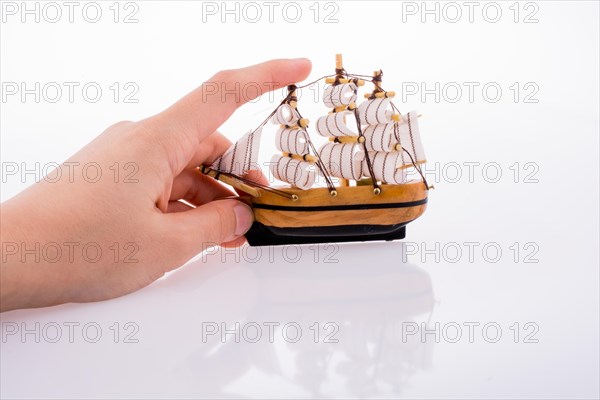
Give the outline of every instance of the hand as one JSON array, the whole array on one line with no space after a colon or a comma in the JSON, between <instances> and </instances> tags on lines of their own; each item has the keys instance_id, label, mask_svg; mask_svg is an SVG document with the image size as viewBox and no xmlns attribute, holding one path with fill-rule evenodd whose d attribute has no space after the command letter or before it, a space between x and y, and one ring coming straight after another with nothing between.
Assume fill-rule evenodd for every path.
<instances>
[{"instance_id":1,"label":"hand","mask_svg":"<svg viewBox=\"0 0 600 400\"><path fill-rule=\"evenodd\" d=\"M228 246L240 245L253 220L251 209L236 199L217 200L235 195L223 185L193 170L197 165L210 164L232 144L216 130L241 105L250 99L242 96L259 95L254 88L273 89L304 80L310 72L311 64L307 59L275 60L242 69L219 72L206 83L163 112L139 122L121 122L112 126L44 179L1 205L2 260L0 286L0 310L4 311L19 308L48 306L69 302L87 302L113 298L138 290L183 264L210 244L221 243ZM243 90L249 82L254 90ZM254 174L253 179L263 179L260 174Z\"/></svg>"}]
</instances>

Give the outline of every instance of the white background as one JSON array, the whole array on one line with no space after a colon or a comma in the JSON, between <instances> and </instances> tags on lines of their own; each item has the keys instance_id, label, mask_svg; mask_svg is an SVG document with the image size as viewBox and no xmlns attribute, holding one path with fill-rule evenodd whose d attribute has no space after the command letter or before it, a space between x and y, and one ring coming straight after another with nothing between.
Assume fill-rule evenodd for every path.
<instances>
[{"instance_id":1,"label":"white background","mask_svg":"<svg viewBox=\"0 0 600 400\"><path fill-rule=\"evenodd\" d=\"M598 196L599 68L598 2L477 3L471 21L465 3L437 3L440 15L422 15L422 3L346 1L317 4L318 17L313 2L297 2L302 14L295 24L293 8L283 15L284 2L278 3L270 23L267 6L258 1L263 18L253 24L254 11L239 3L239 23L233 15L204 15L202 1L140 1L120 4L117 24L111 2L98 2L103 14L97 23L86 22L81 1L70 24L67 7L58 2L63 18L53 24L54 12L39 2L40 22L31 14L22 22L20 1L17 15L2 14L0 71L3 88L1 116L2 200L8 199L36 180L34 174L5 175L6 166L23 163L29 168L62 161L115 121L140 119L164 109L220 69L244 66L272 58L309 57L314 63L312 78L332 73L334 53L343 52L347 71L367 74L382 67L386 89L398 91L401 110L418 109L428 160L428 177L435 185L426 214L408 227L405 242L257 249L245 248L235 254L211 250L159 282L135 294L107 302L2 314L1 392L2 398L155 397L265 397L599 398ZM262 121L282 93L243 107L221 129L233 140ZM64 86L63 97L54 104L42 93L38 103L33 96L7 95L5 87L22 84L78 82L72 103ZM263 325L263 337L256 343L201 335L211 321L232 330L236 323ZM297 323L303 334L297 343L289 343L278 328L271 344L264 322ZM326 110L307 93L300 106L313 121ZM91 81L104 90L96 104L84 99L80 88ZM401 90L422 85L432 90L440 82L439 98ZM35 330L38 322L40 335L7 335L8 326ZM327 321L340 328L333 336L339 343L323 343ZM126 82L139 88L133 104L124 101ZM99 325L103 335L93 344L94 329L81 332L87 322ZM273 148L266 133L261 158L267 161ZM44 334L54 337L54 323L62 327L62 338L52 344ZM416 326L419 332L403 341L403 331ZM110 88L117 81L121 91L116 103ZM124 17L134 10L137 23L123 23ZM503 91L497 99L494 89L481 93L486 83ZM66 323L77 323L71 344ZM313 323L320 324L318 343L314 343ZM471 100L465 81L477 84ZM435 329L439 332L421 337L422 328ZM502 328L497 343L491 343L496 327ZM454 343L456 325L462 327L462 336ZM468 323L477 323L470 341ZM452 23L458 6L462 18ZM459 99L451 87L463 88ZM467 243L475 242L472 258ZM497 7L503 13L494 24Z\"/></svg>"}]
</instances>

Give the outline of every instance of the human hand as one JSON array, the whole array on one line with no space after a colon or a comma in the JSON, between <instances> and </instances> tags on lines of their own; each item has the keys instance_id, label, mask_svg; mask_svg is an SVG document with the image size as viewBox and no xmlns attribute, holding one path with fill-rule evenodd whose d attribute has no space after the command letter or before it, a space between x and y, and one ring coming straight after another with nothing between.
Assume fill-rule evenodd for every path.
<instances>
[{"instance_id":1,"label":"human hand","mask_svg":"<svg viewBox=\"0 0 600 400\"><path fill-rule=\"evenodd\" d=\"M217 200L235 195L223 185L194 171L195 166L211 163L232 144L216 130L242 104L252 99L242 89L246 84L271 90L304 80L311 70L310 60L302 59L275 60L242 69L219 72L206 83L163 112L139 122L121 122L112 126L68 160L52 174L1 205L2 263L0 273L0 310L47 306L70 302L88 302L118 297L146 286L199 253L207 243L221 243L228 246L240 245L253 220L251 209L236 199ZM88 170L92 177L67 172L74 166L98 165ZM179 202L181 198L195 207ZM95 183L98 170L102 175ZM264 179L257 173L253 179Z\"/></svg>"}]
</instances>

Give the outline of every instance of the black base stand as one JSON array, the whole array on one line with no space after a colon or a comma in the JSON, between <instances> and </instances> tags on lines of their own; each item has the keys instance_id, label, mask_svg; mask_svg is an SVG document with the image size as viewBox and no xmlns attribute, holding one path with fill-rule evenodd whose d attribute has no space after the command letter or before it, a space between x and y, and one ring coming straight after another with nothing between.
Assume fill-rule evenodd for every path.
<instances>
[{"instance_id":1,"label":"black base stand","mask_svg":"<svg viewBox=\"0 0 600 400\"><path fill-rule=\"evenodd\" d=\"M251 228L245 235L248 241L251 246L265 246L299 244L333 243L340 242L391 241L405 238L406 234L406 223L395 225L353 225L326 227L292 228L279 228L266 226L258 222L254 222Z\"/></svg>"}]
</instances>

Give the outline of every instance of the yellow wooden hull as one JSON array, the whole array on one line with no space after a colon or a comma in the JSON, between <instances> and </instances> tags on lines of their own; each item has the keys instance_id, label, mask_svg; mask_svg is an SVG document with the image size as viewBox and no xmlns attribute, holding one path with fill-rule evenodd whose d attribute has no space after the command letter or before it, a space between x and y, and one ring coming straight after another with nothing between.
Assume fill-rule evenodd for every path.
<instances>
[{"instance_id":1,"label":"yellow wooden hull","mask_svg":"<svg viewBox=\"0 0 600 400\"><path fill-rule=\"evenodd\" d=\"M259 189L260 196L245 199L254 210L255 224L247 236L250 245L335 242L343 241L392 240L404 237L404 226L424 213L428 197L428 190L422 181L415 181L410 183L395 185L381 185L381 194L375 195L372 186L350 186L336 187L337 196L331 196L327 188L319 188L304 190L289 188L276 189L298 197L296 201L267 190Z\"/></svg>"}]
</instances>

